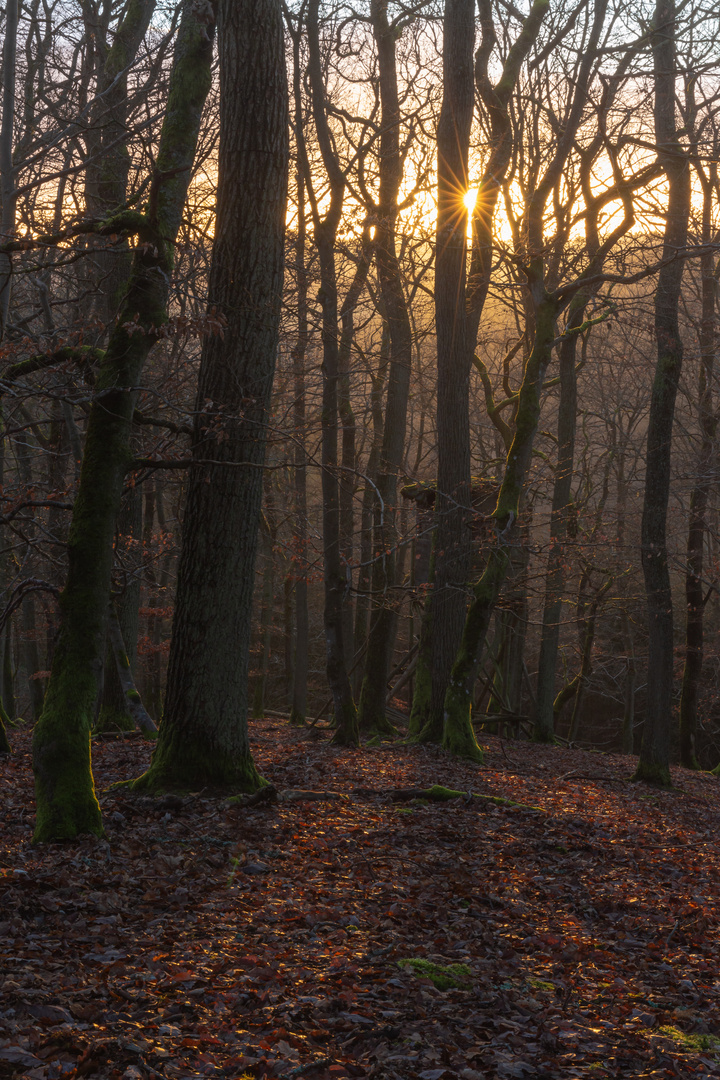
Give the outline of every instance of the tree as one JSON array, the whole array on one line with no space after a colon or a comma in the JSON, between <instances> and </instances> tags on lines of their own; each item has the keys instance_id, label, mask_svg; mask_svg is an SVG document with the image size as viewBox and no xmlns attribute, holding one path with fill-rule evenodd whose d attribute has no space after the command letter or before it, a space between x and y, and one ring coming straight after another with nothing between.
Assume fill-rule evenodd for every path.
<instances>
[{"instance_id":1,"label":"tree","mask_svg":"<svg viewBox=\"0 0 720 1080\"><path fill-rule=\"evenodd\" d=\"M376 605L372 613L366 656L366 671L360 696L359 721L362 730L384 733L393 730L386 720L385 707L391 648L394 638L397 615L392 593L396 586L396 513L398 477L403 464L412 352L411 326L396 247L398 200L403 171L400 140L400 114L395 43L402 30L402 19L388 20L388 0L372 0L371 18L378 59L381 119L378 202L371 210L376 223L375 246L379 282L390 347L386 405L377 476L377 498L382 501L375 537L375 554L372 582Z\"/></svg>"},{"instance_id":2,"label":"tree","mask_svg":"<svg viewBox=\"0 0 720 1080\"><path fill-rule=\"evenodd\" d=\"M173 251L191 173L202 109L210 84L214 11L210 7L199 10L187 0L179 32L157 162L146 213L127 209L102 226L112 233L131 229L139 235L122 307L97 373L85 442L78 494L74 506L68 542L68 576L61 600L62 623L43 711L33 736L33 761L37 807L35 841L68 839L80 833L102 833L100 808L95 795L90 758L90 733L104 656L115 528L124 480L131 458L129 447L130 429L142 367L166 315L168 284L173 264Z\"/></svg>"},{"instance_id":3,"label":"tree","mask_svg":"<svg viewBox=\"0 0 720 1080\"><path fill-rule=\"evenodd\" d=\"M217 210L209 293L209 305L228 322L224 334L207 337L203 345L168 673L165 713L150 769L133 784L138 791L205 786L253 790L262 783L251 759L247 729L248 692L247 687L253 586L269 408L276 358L282 286L289 155L287 86L280 0L221 0L219 9L220 85L221 104Z\"/></svg>"},{"instance_id":4,"label":"tree","mask_svg":"<svg viewBox=\"0 0 720 1080\"><path fill-rule=\"evenodd\" d=\"M641 551L648 610L648 671L647 710L636 779L663 786L672 784L669 772L674 658L673 645L673 606L669 571L666 533L674 414L683 356L683 344L679 327L679 309L684 261L679 257L687 245L691 195L690 164L677 130L675 86L677 75L676 42L676 14L673 0L656 0L653 33L655 131L658 156L667 180L667 208L662 251L664 263L658 274L655 298L655 329L657 340L657 361L648 423L645 492L643 508Z\"/></svg>"}]
</instances>

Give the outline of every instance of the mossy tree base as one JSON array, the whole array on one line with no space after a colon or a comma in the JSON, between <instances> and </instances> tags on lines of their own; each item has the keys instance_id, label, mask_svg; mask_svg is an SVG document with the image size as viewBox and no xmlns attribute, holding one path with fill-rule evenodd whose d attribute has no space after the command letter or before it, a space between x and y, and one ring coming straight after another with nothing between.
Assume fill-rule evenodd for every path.
<instances>
[{"instance_id":1,"label":"mossy tree base","mask_svg":"<svg viewBox=\"0 0 720 1080\"><path fill-rule=\"evenodd\" d=\"M266 781L260 776L249 753L231 756L226 754L210 752L206 743L189 743L183 746L182 754L175 749L171 754L162 745L162 728L160 742L154 753L149 769L143 775L123 785L134 791L154 794L170 792L182 793L202 789L225 792L230 791L252 794L266 785Z\"/></svg>"},{"instance_id":2,"label":"mossy tree base","mask_svg":"<svg viewBox=\"0 0 720 1080\"><path fill-rule=\"evenodd\" d=\"M471 704L470 695L464 687L451 682L446 694L443 730L441 745L444 750L456 756L481 764L484 760L483 753L477 743L471 720Z\"/></svg>"},{"instance_id":3,"label":"mossy tree base","mask_svg":"<svg viewBox=\"0 0 720 1080\"><path fill-rule=\"evenodd\" d=\"M642 782L656 787L665 788L670 788L673 786L669 768L661 764L654 764L640 761L633 777L633 782Z\"/></svg>"},{"instance_id":4,"label":"mossy tree base","mask_svg":"<svg viewBox=\"0 0 720 1080\"><path fill-rule=\"evenodd\" d=\"M84 722L78 722L76 716L69 716L50 698L35 728L33 738L33 767L35 775L36 805L36 826L33 839L35 843L70 840L81 834L103 835L100 807L95 792L91 762L90 739L90 711L86 708ZM94 702L95 688L93 683L89 701Z\"/></svg>"},{"instance_id":5,"label":"mossy tree base","mask_svg":"<svg viewBox=\"0 0 720 1080\"><path fill-rule=\"evenodd\" d=\"M532 737L531 741L536 744L543 745L559 745L552 729L550 728L540 727L536 725L533 729Z\"/></svg>"},{"instance_id":6,"label":"mossy tree base","mask_svg":"<svg viewBox=\"0 0 720 1080\"><path fill-rule=\"evenodd\" d=\"M292 727L302 728L306 726L306 716L294 707L290 710L289 725Z\"/></svg>"},{"instance_id":7,"label":"mossy tree base","mask_svg":"<svg viewBox=\"0 0 720 1080\"><path fill-rule=\"evenodd\" d=\"M119 732L128 732L135 730L135 724L133 718L129 713L120 711L108 706L103 706L99 715L93 731L94 734L101 734Z\"/></svg>"}]
</instances>

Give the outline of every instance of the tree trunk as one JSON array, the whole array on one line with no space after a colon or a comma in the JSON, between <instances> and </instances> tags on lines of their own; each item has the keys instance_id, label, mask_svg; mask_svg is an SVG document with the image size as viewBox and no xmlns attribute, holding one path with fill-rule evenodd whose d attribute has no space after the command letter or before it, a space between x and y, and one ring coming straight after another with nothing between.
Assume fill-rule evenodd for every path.
<instances>
[{"instance_id":1,"label":"tree trunk","mask_svg":"<svg viewBox=\"0 0 720 1080\"><path fill-rule=\"evenodd\" d=\"M371 371L370 407L372 422L372 441L366 465L361 514L360 543L360 564L358 572L354 638L358 655L366 648L372 584L374 521L374 511L377 501L376 482L383 436L384 420L382 405L383 392L389 359L389 335L387 320L383 319L380 352L380 361L375 372ZM355 689L360 692L364 675L365 659L357 663L355 677Z\"/></svg>"},{"instance_id":2,"label":"tree trunk","mask_svg":"<svg viewBox=\"0 0 720 1080\"><path fill-rule=\"evenodd\" d=\"M371 15L378 55L381 107L381 124L378 215L376 229L376 258L383 307L390 340L390 356L385 416L377 479L378 495L382 500L381 515L374 533L375 560L372 574L374 599L359 710L359 724L363 731L387 734L395 732L385 713L389 667L397 623L398 598L395 594L397 565L397 516L398 477L403 464L412 354L411 326L396 249L396 225L402 169L399 132L400 116L395 49L396 35L387 18L387 0L372 0Z\"/></svg>"},{"instance_id":3,"label":"tree trunk","mask_svg":"<svg viewBox=\"0 0 720 1080\"><path fill-rule=\"evenodd\" d=\"M562 609L562 598L565 585L565 544L572 487L577 406L576 350L578 335L574 333L564 340L559 352L560 396L558 410L558 455L555 472L550 528L550 545L547 564L543 620L537 679L537 701L533 732L534 741L548 743L553 741L553 706ZM567 322L568 327L577 328L582 324L587 300L581 293L571 304Z\"/></svg>"},{"instance_id":4,"label":"tree trunk","mask_svg":"<svg viewBox=\"0 0 720 1080\"><path fill-rule=\"evenodd\" d=\"M531 288L536 297L543 297L535 305L535 338L532 351L527 361L519 394L515 434L508 454L501 488L495 513L496 541L489 554L485 570L473 590L473 597L466 620L460 649L453 668L445 702L443 746L451 752L475 760L482 760L482 755L475 740L470 721L473 690L481 648L487 636L491 617L511 561L511 546L516 540L518 514L540 414L540 396L555 337L556 303L545 293L542 277L541 259L536 259L531 269Z\"/></svg>"},{"instance_id":5,"label":"tree trunk","mask_svg":"<svg viewBox=\"0 0 720 1080\"><path fill-rule=\"evenodd\" d=\"M20 0L7 0L5 7L5 34L2 61L2 119L0 126L0 232L4 238L8 239L14 236L17 200L13 166L15 105L17 36ZM12 261L8 253L0 253L0 341L6 339L12 290Z\"/></svg>"},{"instance_id":6,"label":"tree trunk","mask_svg":"<svg viewBox=\"0 0 720 1080\"><path fill-rule=\"evenodd\" d=\"M420 736L421 741L440 742L443 737L443 704L453 663L461 640L466 609L471 562L469 519L470 499L469 381L472 351L468 322L465 316L467 214L463 200L468 184L468 155L474 96L473 61L474 31L474 0L446 0L443 43L443 98L437 132L438 160L438 196L435 280L435 302L437 341L437 439L438 467L436 504L435 579L432 596L432 685L429 707Z\"/></svg>"},{"instance_id":7,"label":"tree trunk","mask_svg":"<svg viewBox=\"0 0 720 1080\"><path fill-rule=\"evenodd\" d=\"M265 714L265 700L267 676L270 656L274 600L274 556L272 535L269 529L263 529L265 562L263 567L259 627L259 654L253 694L252 713L253 719L262 719Z\"/></svg>"},{"instance_id":8,"label":"tree trunk","mask_svg":"<svg viewBox=\"0 0 720 1080\"><path fill-rule=\"evenodd\" d=\"M308 298L306 188L303 164L300 159L304 124L301 63L300 62L301 32L300 27L293 37L293 120L298 157L296 175L298 221L295 248L295 271L297 295L297 337L291 353L293 386L293 425L295 438L293 452L295 543L293 555L295 598L295 627L292 692L290 707L290 724L303 727L306 721L309 660L309 623L307 575L308 565L307 479L306 456L306 407L305 362L309 337L308 316Z\"/></svg>"},{"instance_id":9,"label":"tree trunk","mask_svg":"<svg viewBox=\"0 0 720 1080\"><path fill-rule=\"evenodd\" d=\"M622 612L622 623L623 645L626 662L626 671L623 700L622 749L623 754L634 754L635 702L636 678L636 667L633 638L629 619L626 612Z\"/></svg>"},{"instance_id":10,"label":"tree trunk","mask_svg":"<svg viewBox=\"0 0 720 1080\"><path fill-rule=\"evenodd\" d=\"M668 565L666 526L670 479L672 438L676 396L682 366L683 348L678 319L683 261L675 259L659 271L655 300L655 328L657 340L657 361L648 422L645 492L642 521L642 559L649 618L648 636L647 709L639 761L635 779L662 786L671 785L669 766L672 723L673 670L674 666L672 597ZM655 123L658 154L667 178L668 201L662 258L669 259L686 246L691 193L689 164L676 130L675 111L675 84L677 75L674 0L656 0L653 41L655 92Z\"/></svg>"},{"instance_id":11,"label":"tree trunk","mask_svg":"<svg viewBox=\"0 0 720 1080\"><path fill-rule=\"evenodd\" d=\"M124 580L121 592L115 602L115 610L131 674L134 679L136 671L142 565L142 494L134 485L124 498L118 518L118 533L116 551L121 560ZM101 704L95 731L132 731L136 725L135 710L130 708L126 691L119 675L112 643L108 640Z\"/></svg>"},{"instance_id":12,"label":"tree trunk","mask_svg":"<svg viewBox=\"0 0 720 1080\"><path fill-rule=\"evenodd\" d=\"M717 284L712 253L708 252L700 259L701 285L700 365L698 395L701 441L697 464L697 479L691 495L687 545L686 596L686 649L680 705L680 759L683 767L698 768L695 750L699 691L701 682L704 650L704 608L703 569L707 511L712 481L712 463L717 425L717 418L713 410L713 387L716 344L715 320ZM717 169L715 165L710 177L701 176L703 191L703 215L702 240L705 245L711 242L713 190L717 183Z\"/></svg>"},{"instance_id":13,"label":"tree trunk","mask_svg":"<svg viewBox=\"0 0 720 1080\"><path fill-rule=\"evenodd\" d=\"M115 609L111 606L108 622L108 639L110 655L114 667L117 680L124 698L123 705L123 713L127 713L132 719L133 725L147 737L154 738L157 733L157 728L145 708L136 686L131 663L127 652L119 618Z\"/></svg>"},{"instance_id":14,"label":"tree trunk","mask_svg":"<svg viewBox=\"0 0 720 1080\"><path fill-rule=\"evenodd\" d=\"M288 172L287 90L280 0L220 0L220 136L217 210L208 300L228 320L224 337L207 337L203 344L189 478L168 671L165 712L150 770L133 785L144 790L226 787L252 791L262 783L253 763L248 743L248 668L255 558L261 508L267 420L276 359L283 274L283 254Z\"/></svg>"},{"instance_id":15,"label":"tree trunk","mask_svg":"<svg viewBox=\"0 0 720 1080\"><path fill-rule=\"evenodd\" d=\"M359 742L356 710L346 664L343 633L344 625L344 606L349 590L348 575L341 562L338 463L338 390L339 368L338 327L338 294L334 246L341 215L346 180L333 150L325 108L325 91L320 50L318 19L319 0L310 0L307 23L309 60L308 69L316 134L330 185L330 204L326 217L321 220L314 206L314 230L319 259L321 290L323 364L321 433L323 550L325 598L324 615L327 678L333 699L336 744L354 746ZM306 163L306 183L309 178L309 167Z\"/></svg>"},{"instance_id":16,"label":"tree trunk","mask_svg":"<svg viewBox=\"0 0 720 1080\"><path fill-rule=\"evenodd\" d=\"M95 383L95 398L90 410L79 486L68 541L68 575L61 601L62 624L42 716L34 731L33 756L37 804L35 841L69 839L80 833L102 833L100 808L95 795L90 758L90 732L103 661L116 520L130 456L130 429L141 371L155 337L155 331L166 319L168 283L173 264L173 249L189 184L202 110L210 84L212 48L207 8L200 12L187 0L179 29L148 214L143 219L122 311L115 325ZM127 327L137 323L143 332L131 333Z\"/></svg>"}]
</instances>

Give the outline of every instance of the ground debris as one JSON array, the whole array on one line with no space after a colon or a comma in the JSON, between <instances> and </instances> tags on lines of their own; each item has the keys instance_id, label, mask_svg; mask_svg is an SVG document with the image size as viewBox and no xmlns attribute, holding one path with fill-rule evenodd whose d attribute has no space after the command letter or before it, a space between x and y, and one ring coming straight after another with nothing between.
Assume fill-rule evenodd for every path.
<instances>
[{"instance_id":1,"label":"ground debris","mask_svg":"<svg viewBox=\"0 0 720 1080\"><path fill-rule=\"evenodd\" d=\"M509 763L498 740L485 738L486 767L461 764L434 748L396 745L349 752L306 739L288 724L270 720L252 723L253 753L269 787L262 799L223 800L204 793L142 800L110 784L142 773L152 748L139 740L98 742L92 753L108 839L34 848L29 730L13 732L14 756L3 763L0 865L0 1076L46 1080L83 1076L122 1080L209 1076L325 1080L342 1076L405 1080L720 1076L720 941L718 929L720 787L716 778L675 770L676 790L665 793L621 781L633 771L631 759L606 755L599 776L596 755L517 742Z\"/></svg>"}]
</instances>

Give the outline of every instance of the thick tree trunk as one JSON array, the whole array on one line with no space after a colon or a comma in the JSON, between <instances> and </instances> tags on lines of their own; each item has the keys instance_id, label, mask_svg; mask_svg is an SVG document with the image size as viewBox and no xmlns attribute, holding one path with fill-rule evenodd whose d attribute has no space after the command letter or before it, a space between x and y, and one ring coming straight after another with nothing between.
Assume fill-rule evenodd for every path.
<instances>
[{"instance_id":1,"label":"thick tree trunk","mask_svg":"<svg viewBox=\"0 0 720 1080\"><path fill-rule=\"evenodd\" d=\"M195 424L169 662L165 713L150 770L134 784L141 790L229 787L252 791L262 783L253 763L248 743L248 667L255 557L261 507L267 419L275 367L281 299L289 147L284 47L280 0L220 0L219 26L221 104L217 210L208 302L228 319L224 336L204 339Z\"/></svg>"},{"instance_id":2,"label":"thick tree trunk","mask_svg":"<svg viewBox=\"0 0 720 1080\"><path fill-rule=\"evenodd\" d=\"M432 688L420 740L440 742L443 736L443 705L451 670L461 640L466 611L471 561L469 520L470 500L469 382L472 348L464 305L466 282L467 215L463 201L468 185L468 151L474 99L473 55L474 37L474 0L448 0L445 9L443 45L443 99L437 131L438 159L438 197L435 280L435 301L437 340L437 420L438 464L436 510L435 580L432 597Z\"/></svg>"},{"instance_id":3,"label":"thick tree trunk","mask_svg":"<svg viewBox=\"0 0 720 1080\"><path fill-rule=\"evenodd\" d=\"M115 529L130 452L129 443L131 423L142 367L155 338L154 330L166 320L168 282L173 266L173 249L189 183L202 110L210 83L212 48L206 9L199 14L191 0L187 0L179 29L149 211L143 221L122 312L114 328L96 380L94 400L90 410L79 486L68 541L68 576L61 600L62 624L43 712L34 732L33 753L37 806L35 841L68 839L80 833L102 834L101 814L94 789L90 757L90 734L103 659ZM130 333L127 326L137 323L143 332Z\"/></svg>"},{"instance_id":4,"label":"thick tree trunk","mask_svg":"<svg viewBox=\"0 0 720 1080\"><path fill-rule=\"evenodd\" d=\"M372 613L359 711L361 730L383 734L395 732L385 713L391 652L397 625L398 598L394 593L397 583L397 516L398 477L403 464L412 354L412 336L409 316L396 249L396 225L402 169L399 132L400 116L395 47L396 35L388 20L386 0L372 0L371 15L378 54L381 107L381 126L378 221L376 228L376 255L382 302L390 340L390 356L385 416L377 479L378 495L382 500L381 517L375 530L373 577L374 608Z\"/></svg>"},{"instance_id":5,"label":"thick tree trunk","mask_svg":"<svg viewBox=\"0 0 720 1080\"><path fill-rule=\"evenodd\" d=\"M642 521L642 560L649 617L648 636L647 709L636 779L663 786L670 786L670 754L674 657L672 598L668 562L666 527L670 479L672 438L676 396L682 366L683 350L678 317L683 261L677 259L659 270L655 301L655 326L657 341L657 361L648 422L645 491ZM662 257L669 260L686 246L691 193L689 164L677 133L675 117L675 85L677 70L675 47L675 19L674 0L656 0L653 43L655 74L655 123L658 154L667 178L668 200Z\"/></svg>"}]
</instances>

